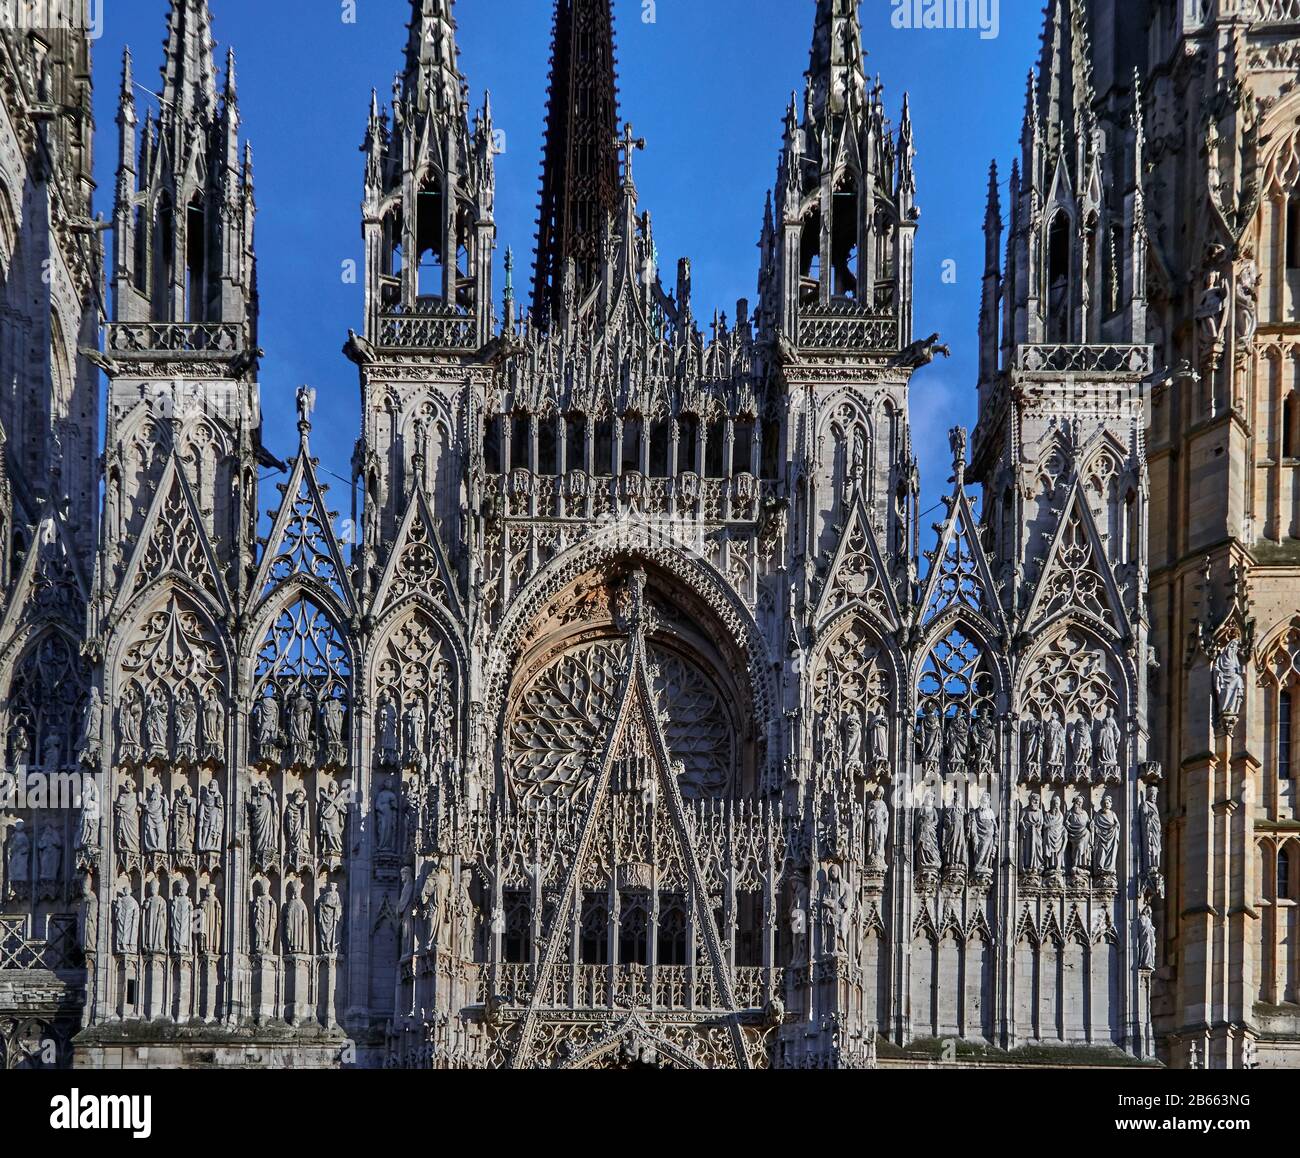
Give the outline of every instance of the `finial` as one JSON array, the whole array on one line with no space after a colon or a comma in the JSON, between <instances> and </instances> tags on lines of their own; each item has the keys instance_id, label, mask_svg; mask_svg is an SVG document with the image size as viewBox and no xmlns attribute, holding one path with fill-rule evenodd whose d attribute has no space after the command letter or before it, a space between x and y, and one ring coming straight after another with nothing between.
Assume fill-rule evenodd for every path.
<instances>
[{"instance_id":1,"label":"finial","mask_svg":"<svg viewBox=\"0 0 1300 1158\"><path fill-rule=\"evenodd\" d=\"M315 407L316 399L316 389L303 385L298 388L296 398L298 418L298 428L301 438L305 441L312 428L311 418Z\"/></svg>"},{"instance_id":2,"label":"finial","mask_svg":"<svg viewBox=\"0 0 1300 1158\"><path fill-rule=\"evenodd\" d=\"M613 143L615 148L624 155L624 183L628 189L634 188L633 171L633 154L635 150L644 150L646 146L646 139L634 137L632 122L625 122L624 132L621 137L616 137Z\"/></svg>"}]
</instances>

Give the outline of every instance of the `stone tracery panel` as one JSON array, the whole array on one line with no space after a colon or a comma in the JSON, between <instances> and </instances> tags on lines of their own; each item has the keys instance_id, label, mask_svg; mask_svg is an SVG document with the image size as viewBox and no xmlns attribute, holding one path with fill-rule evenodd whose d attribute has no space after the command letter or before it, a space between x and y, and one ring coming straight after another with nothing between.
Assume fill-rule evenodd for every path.
<instances>
[{"instance_id":1,"label":"stone tracery panel","mask_svg":"<svg viewBox=\"0 0 1300 1158\"><path fill-rule=\"evenodd\" d=\"M814 680L813 693L819 755L824 763L834 763L849 775L884 772L889 758L889 732L896 701L894 680L877 632L861 615L855 615L841 626L823 652Z\"/></svg>"}]
</instances>

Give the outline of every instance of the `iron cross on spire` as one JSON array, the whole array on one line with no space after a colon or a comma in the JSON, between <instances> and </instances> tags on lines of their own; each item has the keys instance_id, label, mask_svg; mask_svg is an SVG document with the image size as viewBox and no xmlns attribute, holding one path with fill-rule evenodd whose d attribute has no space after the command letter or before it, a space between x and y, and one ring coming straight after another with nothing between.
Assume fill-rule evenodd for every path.
<instances>
[{"instance_id":1,"label":"iron cross on spire","mask_svg":"<svg viewBox=\"0 0 1300 1158\"><path fill-rule=\"evenodd\" d=\"M635 150L646 150L646 138L635 138L631 122L625 122L623 135L615 138L613 142L615 149L624 154L624 174L625 184L629 187L633 187L633 154Z\"/></svg>"}]
</instances>

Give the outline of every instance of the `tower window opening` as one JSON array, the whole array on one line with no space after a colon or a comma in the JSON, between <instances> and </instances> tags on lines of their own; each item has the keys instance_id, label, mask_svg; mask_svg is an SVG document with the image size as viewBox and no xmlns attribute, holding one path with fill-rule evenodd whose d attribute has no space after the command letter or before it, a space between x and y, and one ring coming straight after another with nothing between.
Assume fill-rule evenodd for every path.
<instances>
[{"instance_id":1,"label":"tower window opening","mask_svg":"<svg viewBox=\"0 0 1300 1158\"><path fill-rule=\"evenodd\" d=\"M591 894L584 899L580 927L580 953L581 963L585 965L605 965L609 963L608 944L609 946L607 909L603 899L598 894Z\"/></svg>"},{"instance_id":2,"label":"tower window opening","mask_svg":"<svg viewBox=\"0 0 1300 1158\"><path fill-rule=\"evenodd\" d=\"M805 224L801 238L800 269L801 276L800 289L800 300L805 304L818 302L820 292L821 270L821 214L819 209L813 212Z\"/></svg>"},{"instance_id":3,"label":"tower window opening","mask_svg":"<svg viewBox=\"0 0 1300 1158\"><path fill-rule=\"evenodd\" d=\"M586 469L586 420L582 414L568 414L565 419L566 433L566 466L569 471Z\"/></svg>"},{"instance_id":4,"label":"tower window opening","mask_svg":"<svg viewBox=\"0 0 1300 1158\"><path fill-rule=\"evenodd\" d=\"M1276 897L1280 900L1291 899L1291 860L1289 850L1284 848L1278 851L1277 863Z\"/></svg>"},{"instance_id":5,"label":"tower window opening","mask_svg":"<svg viewBox=\"0 0 1300 1158\"><path fill-rule=\"evenodd\" d=\"M142 293L148 293L148 281L149 225L145 207L141 204L135 211L135 228L133 262L133 283L136 290Z\"/></svg>"},{"instance_id":6,"label":"tower window opening","mask_svg":"<svg viewBox=\"0 0 1300 1158\"><path fill-rule=\"evenodd\" d=\"M531 941L530 910L527 894L512 891L505 896L506 921L502 949L504 962L512 964L528 964L531 953Z\"/></svg>"},{"instance_id":7,"label":"tower window opening","mask_svg":"<svg viewBox=\"0 0 1300 1158\"><path fill-rule=\"evenodd\" d=\"M511 441L511 470L531 469L531 431L529 417L525 414L517 414L512 418Z\"/></svg>"},{"instance_id":8,"label":"tower window opening","mask_svg":"<svg viewBox=\"0 0 1300 1158\"><path fill-rule=\"evenodd\" d=\"M154 321L171 321L169 305L173 291L173 280L175 236L174 210L170 196L164 192L159 200L156 213L154 250L155 272L153 284Z\"/></svg>"},{"instance_id":9,"label":"tower window opening","mask_svg":"<svg viewBox=\"0 0 1300 1158\"><path fill-rule=\"evenodd\" d=\"M835 192L832 203L832 256L833 294L836 298L849 301L856 300L858 288L858 256L859 240L858 217L858 199L856 189L852 181L847 180L844 188Z\"/></svg>"},{"instance_id":10,"label":"tower window opening","mask_svg":"<svg viewBox=\"0 0 1300 1158\"><path fill-rule=\"evenodd\" d=\"M417 195L417 222L416 251L417 297L446 299L445 275L446 249L444 230L444 195L440 184L435 178L425 185Z\"/></svg>"},{"instance_id":11,"label":"tower window opening","mask_svg":"<svg viewBox=\"0 0 1300 1158\"><path fill-rule=\"evenodd\" d=\"M540 475L555 475L558 470L558 446L556 422L553 418L548 417L539 420L538 431L538 459L537 470Z\"/></svg>"},{"instance_id":12,"label":"tower window opening","mask_svg":"<svg viewBox=\"0 0 1300 1158\"><path fill-rule=\"evenodd\" d=\"M1049 232L1047 292L1048 302L1047 337L1049 342L1064 343L1068 341L1069 319L1071 236L1070 219L1064 211L1060 211L1053 218Z\"/></svg>"},{"instance_id":13,"label":"tower window opening","mask_svg":"<svg viewBox=\"0 0 1300 1158\"><path fill-rule=\"evenodd\" d=\"M762 477L767 480L775 480L779 478L780 451L780 425L774 421L768 421L763 424L762 456L761 471Z\"/></svg>"},{"instance_id":14,"label":"tower window opening","mask_svg":"<svg viewBox=\"0 0 1300 1158\"><path fill-rule=\"evenodd\" d=\"M732 475L751 472L752 468L754 425L752 421L744 420L735 422L733 437Z\"/></svg>"},{"instance_id":15,"label":"tower window opening","mask_svg":"<svg viewBox=\"0 0 1300 1158\"><path fill-rule=\"evenodd\" d=\"M1279 781L1290 781L1292 777L1292 693L1288 690L1281 693L1279 700L1278 734L1277 741L1277 773Z\"/></svg>"},{"instance_id":16,"label":"tower window opening","mask_svg":"<svg viewBox=\"0 0 1300 1158\"><path fill-rule=\"evenodd\" d=\"M391 310L400 306L402 298L401 280L405 268L404 239L404 219L400 209L386 215L383 224L383 244L381 278L381 308Z\"/></svg>"},{"instance_id":17,"label":"tower window opening","mask_svg":"<svg viewBox=\"0 0 1300 1158\"><path fill-rule=\"evenodd\" d=\"M1293 193L1288 199L1287 203L1286 224L1286 267L1288 272L1300 270L1300 193Z\"/></svg>"},{"instance_id":18,"label":"tower window opening","mask_svg":"<svg viewBox=\"0 0 1300 1158\"><path fill-rule=\"evenodd\" d=\"M501 459L501 436L500 419L494 415L485 419L483 446L484 471L488 474L500 474L502 466Z\"/></svg>"},{"instance_id":19,"label":"tower window opening","mask_svg":"<svg viewBox=\"0 0 1300 1158\"><path fill-rule=\"evenodd\" d=\"M612 474L613 438L613 421L608 419L601 419L595 423L595 439L593 473L598 476L607 477Z\"/></svg>"},{"instance_id":20,"label":"tower window opening","mask_svg":"<svg viewBox=\"0 0 1300 1158\"><path fill-rule=\"evenodd\" d=\"M725 422L721 419L714 419L708 425L704 476L711 478L724 478L726 472L725 449Z\"/></svg>"},{"instance_id":21,"label":"tower window opening","mask_svg":"<svg viewBox=\"0 0 1300 1158\"><path fill-rule=\"evenodd\" d=\"M669 471L670 439L670 424L668 419L653 419L650 426L649 463L649 474L654 477L667 478Z\"/></svg>"},{"instance_id":22,"label":"tower window opening","mask_svg":"<svg viewBox=\"0 0 1300 1158\"><path fill-rule=\"evenodd\" d=\"M201 201L196 198L188 207L186 225L186 281L185 292L187 320L192 323L206 320L207 273L207 252L206 219Z\"/></svg>"},{"instance_id":23,"label":"tower window opening","mask_svg":"<svg viewBox=\"0 0 1300 1158\"><path fill-rule=\"evenodd\" d=\"M699 422L697 416L688 414L680 417L678 421L678 450L677 469L678 473L697 472L699 468Z\"/></svg>"},{"instance_id":24,"label":"tower window opening","mask_svg":"<svg viewBox=\"0 0 1300 1158\"><path fill-rule=\"evenodd\" d=\"M639 472L641 468L642 434L642 423L640 417L629 415L624 419L622 434L621 461L621 473Z\"/></svg>"},{"instance_id":25,"label":"tower window opening","mask_svg":"<svg viewBox=\"0 0 1300 1158\"><path fill-rule=\"evenodd\" d=\"M643 966L648 964L649 925L648 915L644 901L637 897L624 897L622 900L619 929L619 965L639 965Z\"/></svg>"},{"instance_id":26,"label":"tower window opening","mask_svg":"<svg viewBox=\"0 0 1300 1158\"><path fill-rule=\"evenodd\" d=\"M679 902L675 902L661 907L657 936L656 964L663 966L685 966L687 962L687 925L685 911Z\"/></svg>"}]
</instances>

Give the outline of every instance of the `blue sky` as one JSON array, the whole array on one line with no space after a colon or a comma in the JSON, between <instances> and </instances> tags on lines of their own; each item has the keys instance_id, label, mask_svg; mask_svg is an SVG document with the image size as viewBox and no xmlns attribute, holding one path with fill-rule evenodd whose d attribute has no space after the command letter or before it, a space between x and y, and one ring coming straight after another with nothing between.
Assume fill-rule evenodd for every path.
<instances>
[{"instance_id":1,"label":"blue sky","mask_svg":"<svg viewBox=\"0 0 1300 1158\"><path fill-rule=\"evenodd\" d=\"M340 353L348 328L362 328L362 287L342 283L343 262L361 259L362 142L372 86L385 96L403 59L410 0L355 0L356 23L344 23L341 0L211 0L219 60L234 45L244 128L255 158L265 442L281 458L294 449L294 388L308 382L319 390L313 448L325 469L345 478L360 425L357 371ZM649 143L636 168L641 205L652 213L663 268L672 271L679 255L692 258L697 314L707 318L715 306L732 316L737 298L755 296L758 236L765 192L774 180L783 114L792 89L802 90L814 17L814 0L656 0L653 24L643 21L643 0L615 0L622 114ZM892 27L892 0L864 0L862 8L867 65L885 83L887 108L894 119L908 90L915 124L921 221L916 260L916 333L940 332L955 354L915 378L910 410L928 504L937 500L951 471L946 433L955 422L974 425L978 316L988 164L996 155L1005 177L1017 147L1027 71L1037 58L1041 11L1035 0L1003 0L998 37L989 40L967 30L908 30ZM521 289L528 287L539 177L552 3L548 0L460 0L456 7L462 67L476 100L489 88L506 151L498 160L498 265L512 245ZM122 48L132 48L137 82L158 87L167 0L107 0L102 37L95 45L98 211L111 218L116 158L115 118ZM334 506L347 511L346 486L335 478ZM956 261L956 284L941 281L943 262ZM263 507L278 497L267 483Z\"/></svg>"}]
</instances>

